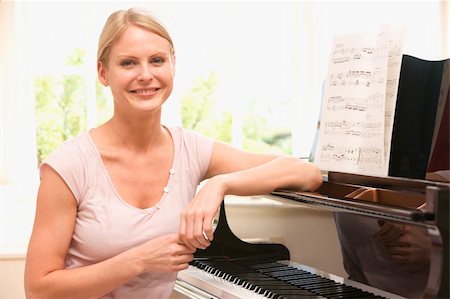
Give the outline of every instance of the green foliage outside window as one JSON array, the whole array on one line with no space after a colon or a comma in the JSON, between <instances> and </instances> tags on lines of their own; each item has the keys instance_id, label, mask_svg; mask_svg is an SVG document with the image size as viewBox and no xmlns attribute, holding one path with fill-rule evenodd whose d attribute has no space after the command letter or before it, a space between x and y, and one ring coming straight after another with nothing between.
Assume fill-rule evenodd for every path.
<instances>
[{"instance_id":1,"label":"green foliage outside window","mask_svg":"<svg viewBox=\"0 0 450 299\"><path fill-rule=\"evenodd\" d=\"M290 129L282 125L279 125L273 121L269 121L269 116L274 113L271 108L261 104L256 99L248 104L244 111L242 118L243 142L243 148L252 152L281 154L292 154L291 132Z\"/></svg>"},{"instance_id":2,"label":"green foliage outside window","mask_svg":"<svg viewBox=\"0 0 450 299\"><path fill-rule=\"evenodd\" d=\"M37 138L37 148L38 162L41 163L45 157L53 151L64 141L77 135L87 127L86 96L85 79L80 75L67 75L57 78L53 76L45 76L37 77L34 83L36 104ZM83 64L83 52L78 50L68 59L68 66L75 67Z\"/></svg>"},{"instance_id":3,"label":"green foliage outside window","mask_svg":"<svg viewBox=\"0 0 450 299\"><path fill-rule=\"evenodd\" d=\"M181 101L181 106L182 126L218 140L225 142L231 142L232 134L232 128L231 130L232 120L231 113L227 111L219 111L216 109L217 100L215 97L215 89L219 83L219 81L215 73L212 71L206 79L199 79L195 82L193 87L188 94L183 97Z\"/></svg>"},{"instance_id":4,"label":"green foliage outside window","mask_svg":"<svg viewBox=\"0 0 450 299\"><path fill-rule=\"evenodd\" d=\"M106 88L97 81L96 82L96 102L97 124L102 124L104 123L112 117L113 111L113 104L111 100L106 97L104 93L105 89Z\"/></svg>"},{"instance_id":5,"label":"green foliage outside window","mask_svg":"<svg viewBox=\"0 0 450 299\"><path fill-rule=\"evenodd\" d=\"M182 126L204 134L218 140L228 143L232 142L232 113L229 111L218 111L217 106L217 100L215 97L215 90L219 83L217 75L213 72L205 79L198 79L191 90L181 101L182 115ZM275 124L269 122L263 115L259 114L261 110L260 103L253 101L244 108L242 121L243 149L255 152L266 153L285 153L290 154L292 146L291 141L291 134L289 129L277 127ZM255 113L257 105L259 108L258 113Z\"/></svg>"}]
</instances>

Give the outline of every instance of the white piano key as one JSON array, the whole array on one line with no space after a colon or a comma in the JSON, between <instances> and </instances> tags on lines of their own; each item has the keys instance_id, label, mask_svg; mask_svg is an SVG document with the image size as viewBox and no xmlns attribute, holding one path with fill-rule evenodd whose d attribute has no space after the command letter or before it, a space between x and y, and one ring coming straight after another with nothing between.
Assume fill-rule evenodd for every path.
<instances>
[{"instance_id":1,"label":"white piano key","mask_svg":"<svg viewBox=\"0 0 450 299\"><path fill-rule=\"evenodd\" d=\"M192 266L189 266L189 268L178 273L177 281L184 282L194 286L199 289L212 295L210 298L233 299L250 298L255 299L264 298L268 298L253 292L226 280Z\"/></svg>"}]
</instances>

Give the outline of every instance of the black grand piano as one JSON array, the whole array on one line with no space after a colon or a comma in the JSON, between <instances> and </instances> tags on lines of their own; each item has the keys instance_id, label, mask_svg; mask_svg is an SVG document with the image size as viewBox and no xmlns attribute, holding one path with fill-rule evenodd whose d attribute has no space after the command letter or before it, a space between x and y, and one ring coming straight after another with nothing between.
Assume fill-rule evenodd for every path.
<instances>
[{"instance_id":1,"label":"black grand piano","mask_svg":"<svg viewBox=\"0 0 450 299\"><path fill-rule=\"evenodd\" d=\"M176 288L188 297L197 298L449 298L449 221L450 165L449 158L450 60L428 61L403 55L392 137L389 176L377 177L335 172L325 173L323 185L314 192L294 192L286 190L277 190L270 195L274 198L314 209L325 209L333 212L340 243L343 261L347 277L339 277L308 265L291 262L289 249L281 244L254 244L239 239L231 230L227 222L226 205L222 204L214 240L209 248L197 252L190 268L179 273ZM415 253L405 257L398 250L410 250ZM398 247L398 238L402 238L405 248Z\"/></svg>"}]
</instances>

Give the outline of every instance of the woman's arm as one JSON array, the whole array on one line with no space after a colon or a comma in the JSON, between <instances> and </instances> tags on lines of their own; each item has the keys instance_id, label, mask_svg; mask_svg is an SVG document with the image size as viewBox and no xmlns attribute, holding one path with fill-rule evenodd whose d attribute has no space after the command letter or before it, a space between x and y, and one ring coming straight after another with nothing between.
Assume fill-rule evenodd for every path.
<instances>
[{"instance_id":1,"label":"woman's arm","mask_svg":"<svg viewBox=\"0 0 450 299\"><path fill-rule=\"evenodd\" d=\"M219 142L215 142L209 168L207 175L208 181L182 213L180 227L180 235L186 243L193 247L205 249L213 238L212 227L212 220L220 205L225 195L238 195L242 196L267 194L277 189L288 189L300 191L312 191L318 188L322 182L322 176L319 169L313 164L291 156L283 156L255 154L240 150Z\"/></svg>"},{"instance_id":2,"label":"woman's arm","mask_svg":"<svg viewBox=\"0 0 450 299\"><path fill-rule=\"evenodd\" d=\"M257 195L269 193L276 189L288 189L302 191L312 191L318 188L322 182L322 176L319 169L313 164L288 155L281 156L264 154L256 154L236 149L228 145L217 142L214 146L208 173L207 175L210 179L217 176L222 177L225 189L225 196L230 194L243 196L250 195Z\"/></svg>"},{"instance_id":3,"label":"woman's arm","mask_svg":"<svg viewBox=\"0 0 450 299\"><path fill-rule=\"evenodd\" d=\"M27 298L97 298L120 286L141 273L149 271L177 271L187 268L189 262L192 258L193 251L182 244L177 234L166 236L152 240L99 263L74 269L64 269L64 261L71 241L75 223L77 208L75 198L61 177L49 165L43 165L41 183L39 188L35 222L27 254L25 274L25 287Z\"/></svg>"}]
</instances>

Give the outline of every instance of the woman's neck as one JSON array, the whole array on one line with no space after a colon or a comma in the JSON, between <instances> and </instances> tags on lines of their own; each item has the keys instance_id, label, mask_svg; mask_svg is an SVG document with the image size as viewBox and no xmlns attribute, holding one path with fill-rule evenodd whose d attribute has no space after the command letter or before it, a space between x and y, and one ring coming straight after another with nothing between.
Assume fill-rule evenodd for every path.
<instances>
[{"instance_id":1,"label":"woman's neck","mask_svg":"<svg viewBox=\"0 0 450 299\"><path fill-rule=\"evenodd\" d=\"M122 149L132 151L138 153L143 153L151 151L157 147L165 144L170 136L166 129L161 126L160 117L148 118L144 120L140 119L124 119L119 116L114 115L110 120L96 129L97 133L95 136L100 146L104 146L110 148L118 147Z\"/></svg>"}]
</instances>

